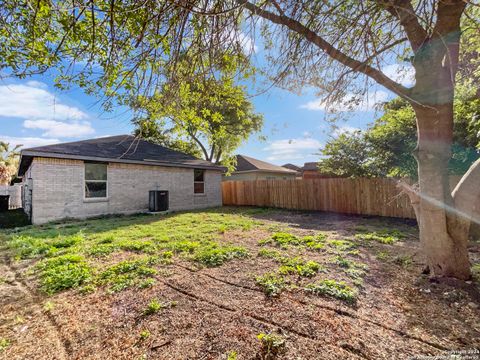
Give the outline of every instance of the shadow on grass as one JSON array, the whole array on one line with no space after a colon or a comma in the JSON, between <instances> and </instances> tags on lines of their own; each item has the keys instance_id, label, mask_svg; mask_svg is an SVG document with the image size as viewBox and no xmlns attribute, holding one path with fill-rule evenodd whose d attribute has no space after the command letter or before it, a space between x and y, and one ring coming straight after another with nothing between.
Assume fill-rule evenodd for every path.
<instances>
[{"instance_id":1,"label":"shadow on grass","mask_svg":"<svg viewBox=\"0 0 480 360\"><path fill-rule=\"evenodd\" d=\"M9 210L5 212L0 212L0 229L6 229L26 226L30 224L29 220L27 216L22 209L15 209L13 210Z\"/></svg>"}]
</instances>

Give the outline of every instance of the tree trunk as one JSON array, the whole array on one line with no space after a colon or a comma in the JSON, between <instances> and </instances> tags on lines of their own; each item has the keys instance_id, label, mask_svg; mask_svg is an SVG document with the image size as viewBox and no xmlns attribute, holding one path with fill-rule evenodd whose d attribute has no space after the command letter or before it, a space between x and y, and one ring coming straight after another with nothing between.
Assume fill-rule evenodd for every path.
<instances>
[{"instance_id":1,"label":"tree trunk","mask_svg":"<svg viewBox=\"0 0 480 360\"><path fill-rule=\"evenodd\" d=\"M416 106L415 110L417 118L418 136L418 143L416 153L418 165L419 189L419 200L417 217L420 233L420 242L430 270L435 276L444 277L453 277L461 279L469 279L471 275L467 248L468 236L468 227L458 225L453 198L451 194L448 173L448 163L451 157L451 151L453 120L453 103L432 106Z\"/></svg>"}]
</instances>

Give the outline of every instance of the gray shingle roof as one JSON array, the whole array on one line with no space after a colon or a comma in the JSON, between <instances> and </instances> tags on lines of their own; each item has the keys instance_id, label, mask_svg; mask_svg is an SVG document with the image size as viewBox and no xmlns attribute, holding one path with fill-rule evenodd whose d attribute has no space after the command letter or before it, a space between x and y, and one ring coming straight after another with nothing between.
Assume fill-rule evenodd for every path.
<instances>
[{"instance_id":1,"label":"gray shingle roof","mask_svg":"<svg viewBox=\"0 0 480 360\"><path fill-rule=\"evenodd\" d=\"M80 141L56 144L25 149L21 151L21 162L19 172L20 177L26 171L33 157L38 156L58 158L65 158L85 160L93 160L114 162L137 163L152 165L172 166L210 169L223 171L225 169L208 161L199 159L187 154L173 150L167 148L144 140L138 139L131 135L119 135L117 136L105 137Z\"/></svg>"},{"instance_id":2,"label":"gray shingle roof","mask_svg":"<svg viewBox=\"0 0 480 360\"><path fill-rule=\"evenodd\" d=\"M235 172L246 171L267 171L272 172L291 173L295 173L295 171L279 166L272 164L256 159L243 155L236 155L237 163Z\"/></svg>"}]
</instances>

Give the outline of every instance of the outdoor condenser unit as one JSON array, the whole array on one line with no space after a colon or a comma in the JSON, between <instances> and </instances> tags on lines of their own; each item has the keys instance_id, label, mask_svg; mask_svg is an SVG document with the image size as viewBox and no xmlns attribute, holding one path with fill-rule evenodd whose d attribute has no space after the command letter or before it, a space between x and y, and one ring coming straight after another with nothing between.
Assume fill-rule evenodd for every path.
<instances>
[{"instance_id":1,"label":"outdoor condenser unit","mask_svg":"<svg viewBox=\"0 0 480 360\"><path fill-rule=\"evenodd\" d=\"M151 190L153 191L149 191L149 211L152 212L156 212L167 211L169 207L169 195L168 191L162 190Z\"/></svg>"}]
</instances>

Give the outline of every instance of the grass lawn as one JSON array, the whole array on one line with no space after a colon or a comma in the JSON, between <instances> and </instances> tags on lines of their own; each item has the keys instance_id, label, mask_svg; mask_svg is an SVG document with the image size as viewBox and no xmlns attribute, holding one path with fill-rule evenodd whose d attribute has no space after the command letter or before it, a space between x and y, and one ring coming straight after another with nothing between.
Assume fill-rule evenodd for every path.
<instances>
[{"instance_id":1,"label":"grass lawn","mask_svg":"<svg viewBox=\"0 0 480 360\"><path fill-rule=\"evenodd\" d=\"M401 359L421 355L438 355L452 349L472 349L480 347L479 286L474 280L460 288L432 282L420 275L424 262L419 253L416 226L398 220L249 208L222 208L210 210L157 216L147 215L117 217L34 226L0 232L1 257L0 268L0 355L8 359L40 358L80 359ZM478 243L472 247L472 260L479 262Z\"/></svg>"}]
</instances>

